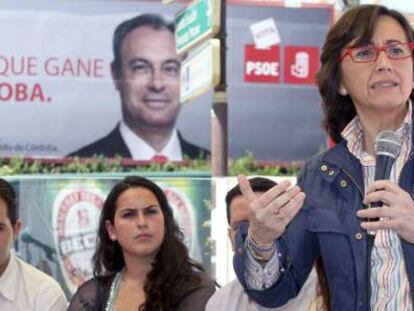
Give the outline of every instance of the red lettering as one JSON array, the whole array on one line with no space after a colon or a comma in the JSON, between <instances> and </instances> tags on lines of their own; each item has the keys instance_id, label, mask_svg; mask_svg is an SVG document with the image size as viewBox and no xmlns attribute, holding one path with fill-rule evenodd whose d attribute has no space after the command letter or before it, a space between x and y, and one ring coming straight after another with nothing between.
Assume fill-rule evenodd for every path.
<instances>
[{"instance_id":1,"label":"red lettering","mask_svg":"<svg viewBox=\"0 0 414 311\"><path fill-rule=\"evenodd\" d=\"M73 60L69 58L63 60L59 60L56 56L51 58L47 59L44 65L44 70L47 75L51 76L74 77L89 77L104 78L104 65L105 63L103 59L90 59L84 60L78 58Z\"/></svg>"},{"instance_id":2,"label":"red lettering","mask_svg":"<svg viewBox=\"0 0 414 311\"><path fill-rule=\"evenodd\" d=\"M68 76L76 76L70 59L66 59L63 65L62 72L61 71L61 76L66 76L68 72L69 73Z\"/></svg>"},{"instance_id":3,"label":"red lettering","mask_svg":"<svg viewBox=\"0 0 414 311\"><path fill-rule=\"evenodd\" d=\"M86 76L91 76L91 73L92 67L90 62L85 63L80 59L78 59L77 62L77 74L78 76L82 75L82 71L85 75Z\"/></svg>"},{"instance_id":4,"label":"red lettering","mask_svg":"<svg viewBox=\"0 0 414 311\"><path fill-rule=\"evenodd\" d=\"M13 86L8 83L1 83L0 86L0 100L5 101L7 101L11 99L13 95Z\"/></svg>"},{"instance_id":5,"label":"red lettering","mask_svg":"<svg viewBox=\"0 0 414 311\"><path fill-rule=\"evenodd\" d=\"M34 101L38 100L42 102L45 101L45 97L41 87L40 84L36 84L33 86L32 93L32 94L30 98L30 101Z\"/></svg>"},{"instance_id":6,"label":"red lettering","mask_svg":"<svg viewBox=\"0 0 414 311\"><path fill-rule=\"evenodd\" d=\"M52 58L47 59L44 66L44 70L47 75L51 76L55 76L59 75L59 71L57 66L53 63L59 59L55 57L50 57Z\"/></svg>"},{"instance_id":7,"label":"red lettering","mask_svg":"<svg viewBox=\"0 0 414 311\"><path fill-rule=\"evenodd\" d=\"M22 102L26 101L35 102L33 101L43 102L47 100L47 99L40 84L35 84L32 86L22 82L18 82L14 84L6 83L0 83L0 101L11 101Z\"/></svg>"},{"instance_id":8,"label":"red lettering","mask_svg":"<svg viewBox=\"0 0 414 311\"><path fill-rule=\"evenodd\" d=\"M94 62L94 76L98 78L103 78L104 76L104 65L105 63L103 59L95 59Z\"/></svg>"},{"instance_id":9,"label":"red lettering","mask_svg":"<svg viewBox=\"0 0 414 311\"><path fill-rule=\"evenodd\" d=\"M11 74L14 75L20 75L24 73L24 58L20 58L20 62L16 59L13 57L12 56L10 60L11 68Z\"/></svg>"},{"instance_id":10,"label":"red lettering","mask_svg":"<svg viewBox=\"0 0 414 311\"><path fill-rule=\"evenodd\" d=\"M8 59L6 57L2 56L0 56L0 75L7 76L8 68L9 67L8 64Z\"/></svg>"},{"instance_id":11,"label":"red lettering","mask_svg":"<svg viewBox=\"0 0 414 311\"><path fill-rule=\"evenodd\" d=\"M0 75L7 76L13 75L15 76L28 75L33 76L37 75L37 57L10 57L0 56Z\"/></svg>"},{"instance_id":12,"label":"red lettering","mask_svg":"<svg viewBox=\"0 0 414 311\"><path fill-rule=\"evenodd\" d=\"M34 76L38 75L37 74L37 58L35 57L28 57L27 66L27 75Z\"/></svg>"},{"instance_id":13,"label":"red lettering","mask_svg":"<svg viewBox=\"0 0 414 311\"><path fill-rule=\"evenodd\" d=\"M27 85L22 83L16 83L15 90L15 100L18 101L26 101L28 97L27 90Z\"/></svg>"}]
</instances>

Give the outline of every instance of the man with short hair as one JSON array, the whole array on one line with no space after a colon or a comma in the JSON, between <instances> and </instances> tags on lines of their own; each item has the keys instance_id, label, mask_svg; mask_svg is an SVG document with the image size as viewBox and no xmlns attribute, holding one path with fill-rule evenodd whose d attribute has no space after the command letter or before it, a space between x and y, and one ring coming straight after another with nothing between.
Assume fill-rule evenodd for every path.
<instances>
[{"instance_id":1,"label":"man with short hair","mask_svg":"<svg viewBox=\"0 0 414 311\"><path fill-rule=\"evenodd\" d=\"M222 288L213 295L208 302L206 307L206 311L215 311L219 310L234 311L248 310L252 311L271 310L286 311L311 310L316 293L316 274L313 270L298 296L290 301L282 307L269 309L259 305L248 297L237 278ZM247 202L242 195L239 185L237 185L229 191L226 196L227 217L229 225L228 233L232 246L234 252L235 250L235 237L240 226L249 223L249 212ZM268 178L256 177L248 180L254 193L259 196L277 184ZM270 261L261 267L256 267L261 271L271 269L275 265Z\"/></svg>"},{"instance_id":2,"label":"man with short hair","mask_svg":"<svg viewBox=\"0 0 414 311\"><path fill-rule=\"evenodd\" d=\"M11 248L21 229L21 223L18 217L18 212L16 204L16 193L8 182L0 178L0 311L55 311L66 310L68 305L65 295L57 282L49 276L18 258L11 252Z\"/></svg>"},{"instance_id":3,"label":"man with short hair","mask_svg":"<svg viewBox=\"0 0 414 311\"><path fill-rule=\"evenodd\" d=\"M149 160L153 159L162 162L167 160L180 161L186 158L190 159L205 158L209 156L209 152L186 141L175 127L178 115L181 107L180 98L180 66L182 58L177 54L175 46L174 25L166 22L160 15L150 14L143 14L121 23L115 30L113 41L114 60L110 66L115 87L120 94L122 113L123 118L113 131L103 138L70 154L70 156L90 157L94 155L102 155L109 157L121 156L138 160Z\"/></svg>"}]
</instances>

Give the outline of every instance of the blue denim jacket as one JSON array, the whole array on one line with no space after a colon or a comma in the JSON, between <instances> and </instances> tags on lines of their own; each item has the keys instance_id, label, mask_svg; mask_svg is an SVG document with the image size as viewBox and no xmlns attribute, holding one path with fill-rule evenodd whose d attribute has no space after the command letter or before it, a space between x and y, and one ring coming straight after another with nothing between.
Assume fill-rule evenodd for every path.
<instances>
[{"instance_id":1,"label":"blue denim jacket","mask_svg":"<svg viewBox=\"0 0 414 311\"><path fill-rule=\"evenodd\" d=\"M331 301L331 310L369 310L369 303L367 295L367 244L366 233L360 226L361 220L356 215L357 210L364 208L363 202L364 186L362 169L358 160L348 152L345 140L333 148L308 160L298 179L298 185L306 192L306 199L302 209L289 225L285 233L277 242L280 259L280 278L271 288L261 291L246 289L248 295L262 305L268 307L276 307L285 304L290 298L295 297L306 280L316 259L321 255L328 281ZM236 274L242 285L246 288L244 272L245 268L244 263L246 252L243 242L247 234L247 227L242 227L236 238L236 250L234 258L234 267ZM402 188L413 196L414 192L414 162L412 152L401 173L399 183ZM402 246L412 295L414 295L414 245L402 240Z\"/></svg>"}]
</instances>

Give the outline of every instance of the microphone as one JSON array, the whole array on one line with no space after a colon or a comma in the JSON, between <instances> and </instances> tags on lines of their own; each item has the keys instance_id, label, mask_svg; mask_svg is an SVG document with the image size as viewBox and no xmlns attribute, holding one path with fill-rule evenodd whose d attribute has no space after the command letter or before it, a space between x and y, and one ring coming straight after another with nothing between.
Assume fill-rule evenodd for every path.
<instances>
[{"instance_id":1,"label":"microphone","mask_svg":"<svg viewBox=\"0 0 414 311\"><path fill-rule=\"evenodd\" d=\"M49 260L49 261L56 262L56 260L53 255L56 253L55 249L38 240L31 235L25 227L20 236L21 241L27 244L33 244L41 249L45 252L46 256Z\"/></svg>"},{"instance_id":2,"label":"microphone","mask_svg":"<svg viewBox=\"0 0 414 311\"><path fill-rule=\"evenodd\" d=\"M374 145L374 149L376 156L376 163L374 180L386 180L390 178L391 170L393 165L401 150L401 140L393 130L383 130L377 134ZM382 207L382 201L371 203L369 207ZM371 221L379 221L378 217L370 220Z\"/></svg>"},{"instance_id":3,"label":"microphone","mask_svg":"<svg viewBox=\"0 0 414 311\"><path fill-rule=\"evenodd\" d=\"M401 142L396 133L392 130L383 130L377 134L374 144L374 149L376 156L376 163L374 181L379 180L386 180L390 178L391 170L393 165L401 150ZM375 239L375 231L367 231L367 251L366 272L367 276L366 291L368 297L371 297L371 292L372 292L370 280L372 271L371 260L372 251ZM382 207L382 201L370 203L368 208L377 207ZM379 221L379 218L372 218L370 219L366 219L366 221Z\"/></svg>"}]
</instances>

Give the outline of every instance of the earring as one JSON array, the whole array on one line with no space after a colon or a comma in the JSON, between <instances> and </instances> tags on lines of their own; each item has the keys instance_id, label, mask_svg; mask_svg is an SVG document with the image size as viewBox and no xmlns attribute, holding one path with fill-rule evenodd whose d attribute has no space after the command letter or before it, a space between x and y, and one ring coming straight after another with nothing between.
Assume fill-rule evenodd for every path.
<instances>
[{"instance_id":1,"label":"earring","mask_svg":"<svg viewBox=\"0 0 414 311\"><path fill-rule=\"evenodd\" d=\"M342 86L339 90L339 92L342 96L346 96L348 94L347 90L343 87Z\"/></svg>"},{"instance_id":2,"label":"earring","mask_svg":"<svg viewBox=\"0 0 414 311\"><path fill-rule=\"evenodd\" d=\"M116 239L116 236L114 235L110 235L110 239L113 241L117 240Z\"/></svg>"}]
</instances>

